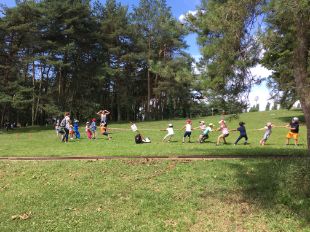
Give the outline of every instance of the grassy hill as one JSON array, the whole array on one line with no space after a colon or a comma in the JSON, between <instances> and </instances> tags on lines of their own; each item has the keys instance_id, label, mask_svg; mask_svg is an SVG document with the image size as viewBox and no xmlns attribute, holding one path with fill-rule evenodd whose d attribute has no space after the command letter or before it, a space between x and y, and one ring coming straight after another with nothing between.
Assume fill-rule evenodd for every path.
<instances>
[{"instance_id":1,"label":"grassy hill","mask_svg":"<svg viewBox=\"0 0 310 232\"><path fill-rule=\"evenodd\" d=\"M32 127L24 129L17 129L8 133L4 132L0 133L0 139L1 143L0 152L0 156L70 156L74 155L87 156L98 156L102 155L115 156L144 155L148 156L155 155L197 155L247 154L306 154L306 129L303 124L300 129L300 146L296 147L292 146L285 146L285 137L288 130L284 128L275 128L265 147L260 147L259 142L265 131L256 131L255 129L262 128L266 123L270 121L277 125L284 125L288 123L294 115L298 117L303 121L303 116L301 111L295 111L277 110L279 111L257 112L241 114L238 119L226 120L230 129L237 129L239 121L245 121L249 139L249 145L244 146L241 141L238 146L232 146L238 136L239 132L231 132L227 139L228 145L215 146L216 139L220 132L213 132L207 142L203 144L198 144L197 141L200 131L196 129L192 134L192 143L188 143L182 144L183 131L179 130L185 124L185 120L157 121L136 123L140 131L146 136L151 137L152 144L135 145L134 140L134 133L129 130L130 126L129 123L116 124L111 122L110 128L120 128L111 130L112 141L108 141L99 135L97 140L89 141L86 137L84 130L85 125L81 123L80 130L82 137L80 141L71 141L67 144L60 143L54 130L49 127ZM159 130L167 128L168 123L173 123L175 131L175 135L171 143L163 143L161 140L167 132ZM214 123L217 127L220 116L193 119L193 127L198 127L200 119L208 123Z\"/></svg>"}]
</instances>

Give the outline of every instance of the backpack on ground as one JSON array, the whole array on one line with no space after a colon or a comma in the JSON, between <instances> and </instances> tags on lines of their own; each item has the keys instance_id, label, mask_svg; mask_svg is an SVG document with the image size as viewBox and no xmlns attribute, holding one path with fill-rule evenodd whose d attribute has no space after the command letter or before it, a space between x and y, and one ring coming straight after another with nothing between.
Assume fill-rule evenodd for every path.
<instances>
[{"instance_id":1,"label":"backpack on ground","mask_svg":"<svg viewBox=\"0 0 310 232\"><path fill-rule=\"evenodd\" d=\"M142 141L142 136L139 134L138 133L135 137L135 142L136 144L140 144L144 141Z\"/></svg>"}]
</instances>

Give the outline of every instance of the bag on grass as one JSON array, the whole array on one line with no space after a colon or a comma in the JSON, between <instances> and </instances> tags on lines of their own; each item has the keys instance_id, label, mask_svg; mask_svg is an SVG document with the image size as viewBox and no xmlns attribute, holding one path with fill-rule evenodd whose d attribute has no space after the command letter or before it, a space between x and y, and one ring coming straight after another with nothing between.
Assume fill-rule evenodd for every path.
<instances>
[{"instance_id":1,"label":"bag on grass","mask_svg":"<svg viewBox=\"0 0 310 232\"><path fill-rule=\"evenodd\" d=\"M140 144L144 141L142 141L142 136L139 134L138 133L135 137L135 142L136 144Z\"/></svg>"}]
</instances>

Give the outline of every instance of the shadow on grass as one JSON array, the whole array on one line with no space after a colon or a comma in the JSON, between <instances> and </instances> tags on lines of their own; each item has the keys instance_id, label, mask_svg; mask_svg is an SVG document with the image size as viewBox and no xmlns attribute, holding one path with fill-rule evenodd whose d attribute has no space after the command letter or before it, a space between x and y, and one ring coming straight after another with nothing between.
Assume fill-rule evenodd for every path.
<instances>
[{"instance_id":1,"label":"shadow on grass","mask_svg":"<svg viewBox=\"0 0 310 232\"><path fill-rule=\"evenodd\" d=\"M1 133L4 134L8 134L25 133L37 133L42 131L53 130L54 130L54 127L52 126L42 127L44 126L29 126L31 127L26 127L10 129L7 131L3 129L2 131L1 129ZM56 132L55 133L56 135Z\"/></svg>"},{"instance_id":2,"label":"shadow on grass","mask_svg":"<svg viewBox=\"0 0 310 232\"><path fill-rule=\"evenodd\" d=\"M261 160L251 161L244 163L228 162L229 167L235 171L237 181L240 187L243 201L256 205L259 208L272 211L275 213L287 213L295 213L305 224L310 224L310 159L296 159L294 160Z\"/></svg>"},{"instance_id":3,"label":"shadow on grass","mask_svg":"<svg viewBox=\"0 0 310 232\"><path fill-rule=\"evenodd\" d=\"M306 147L301 146L297 147L293 146L286 147L288 146L283 146L283 148L258 147L247 147L244 145L235 146L229 145L224 145L216 147L214 144L214 148L205 148L197 146L190 151L194 152L192 154L209 155L216 155L229 157L230 156L260 156L264 157L273 156L307 156L307 151ZM188 154L190 156L191 154Z\"/></svg>"}]
</instances>

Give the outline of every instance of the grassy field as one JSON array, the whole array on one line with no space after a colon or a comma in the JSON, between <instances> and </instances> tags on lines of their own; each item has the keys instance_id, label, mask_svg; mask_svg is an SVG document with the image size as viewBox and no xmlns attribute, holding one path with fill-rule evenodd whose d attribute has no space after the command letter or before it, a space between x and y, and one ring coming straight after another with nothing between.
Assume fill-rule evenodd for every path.
<instances>
[{"instance_id":1,"label":"grassy field","mask_svg":"<svg viewBox=\"0 0 310 232\"><path fill-rule=\"evenodd\" d=\"M197 155L248 154L306 154L306 128L302 125L300 131L300 147L284 146L287 129L283 128L275 128L265 147L259 147L259 141L263 135L264 131L255 131L254 129L262 128L269 120L277 125L284 125L288 123L293 116L297 116L303 120L302 111L292 111L278 110L280 111L259 112L242 114L239 119L235 119L231 121L227 120L230 129L236 129L240 120L246 122L246 126L249 138L249 145L244 146L241 140L239 145L234 147L233 144L238 136L239 132L231 132L229 137L227 138L228 144L216 147L215 144L219 132L212 133L208 142L203 144L196 143L200 130L194 131L192 135L192 143L188 143L182 144L183 131L176 130L184 126L185 120L160 121L137 123L138 127L143 133L143 135L151 138L152 144L135 145L134 140L134 133L129 130L130 126L129 123L118 124L112 123L110 128L120 128L124 130L112 130L112 140L108 141L101 136L96 140L89 141L86 137L83 124L80 125L80 131L82 135L82 139L78 142L73 140L67 144L61 143L57 137L55 131L49 127L33 127L6 132L0 132L0 139L1 143L0 152L0 156L99 156L103 155L114 156L145 155L143 156L166 155L170 156L179 155ZM168 123L173 123L176 134L171 143L165 143L161 142L166 132L159 129L166 129ZM203 120L207 123L213 122L217 126L221 116L199 118L193 120L193 126L197 128L199 120Z\"/></svg>"},{"instance_id":2,"label":"grassy field","mask_svg":"<svg viewBox=\"0 0 310 232\"><path fill-rule=\"evenodd\" d=\"M103 161L84 161L12 162L4 161L0 162L0 226L2 232L11 231L222 231L310 231L310 160L269 160L194 161L190 162L133 160L121 161L117 160Z\"/></svg>"},{"instance_id":3,"label":"grassy field","mask_svg":"<svg viewBox=\"0 0 310 232\"><path fill-rule=\"evenodd\" d=\"M142 231L305 231L310 231L310 160L306 158L298 159L263 159L243 160L157 161L150 159L90 161L0 161L0 231ZM215 131L208 143L182 143L182 132L177 130L173 143L162 143L161 139L166 133L158 131L165 128L168 121L139 123L138 127L153 140L151 144L135 145L132 132L123 130L113 130L112 141L100 139L90 141L86 139L81 125L82 138L79 142L72 141L66 144L60 142L51 128L36 127L0 133L0 156L95 156L106 155L119 156L142 155L166 155L217 154L221 155L238 154L292 154L306 154L305 127L301 127L300 146L284 146L287 129L274 129L270 139L265 147L259 147L258 142L264 132L253 130L262 127L268 120L278 125L285 125L293 115L303 118L300 111L272 111L266 112L241 114L240 119L228 122L230 128L236 128L240 120L245 121L251 144L232 146L239 133L232 133L228 138L229 145L215 146L215 140L219 133ZM110 124L114 128L129 129L129 124ZM184 120L173 120L175 129L182 127ZM218 122L219 117L209 117L202 120L214 123ZM199 132L194 131L194 138L198 138ZM198 125L199 119L194 119L194 126Z\"/></svg>"}]
</instances>

